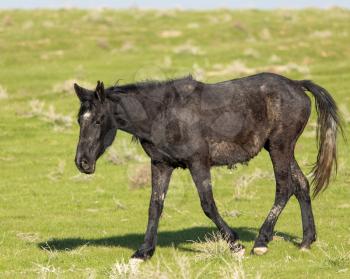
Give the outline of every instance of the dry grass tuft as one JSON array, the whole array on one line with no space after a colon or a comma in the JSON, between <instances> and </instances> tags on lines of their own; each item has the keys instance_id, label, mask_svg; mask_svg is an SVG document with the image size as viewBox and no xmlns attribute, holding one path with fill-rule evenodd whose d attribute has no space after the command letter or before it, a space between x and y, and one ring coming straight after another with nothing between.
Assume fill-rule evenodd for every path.
<instances>
[{"instance_id":1,"label":"dry grass tuft","mask_svg":"<svg viewBox=\"0 0 350 279\"><path fill-rule=\"evenodd\" d=\"M30 104L30 112L24 114L24 116L29 117L37 117L42 120L49 123L53 124L55 130L61 130L72 127L72 117L70 116L66 116L55 112L55 109L53 105L49 105L48 109L45 109L45 103L36 99L31 101L30 100L29 106Z\"/></svg>"},{"instance_id":2,"label":"dry grass tuft","mask_svg":"<svg viewBox=\"0 0 350 279\"><path fill-rule=\"evenodd\" d=\"M47 176L50 180L55 181L56 181L62 178L64 172L65 166L65 162L64 160L60 160L57 167L52 170Z\"/></svg>"},{"instance_id":3,"label":"dry grass tuft","mask_svg":"<svg viewBox=\"0 0 350 279\"><path fill-rule=\"evenodd\" d=\"M209 22L212 24L226 24L232 21L232 17L231 15L226 13L223 13L219 15L212 15L208 17Z\"/></svg>"},{"instance_id":4,"label":"dry grass tuft","mask_svg":"<svg viewBox=\"0 0 350 279\"><path fill-rule=\"evenodd\" d=\"M9 26L13 25L14 22L12 17L9 15L7 15L3 17L2 21L2 25L5 26Z\"/></svg>"},{"instance_id":5,"label":"dry grass tuft","mask_svg":"<svg viewBox=\"0 0 350 279\"><path fill-rule=\"evenodd\" d=\"M90 11L81 19L84 21L91 23L91 22L104 25L111 25L113 22L112 18L109 17L105 14L103 9L94 9Z\"/></svg>"},{"instance_id":6,"label":"dry grass tuft","mask_svg":"<svg viewBox=\"0 0 350 279\"><path fill-rule=\"evenodd\" d=\"M160 33L159 32L159 37L164 38L176 38L181 36L182 34L182 32L178 30L165 30Z\"/></svg>"},{"instance_id":7,"label":"dry grass tuft","mask_svg":"<svg viewBox=\"0 0 350 279\"><path fill-rule=\"evenodd\" d=\"M194 45L191 41L187 41L187 42L181 45L179 45L173 48L173 52L177 54L186 54L199 55L203 55L206 53L198 46Z\"/></svg>"},{"instance_id":8,"label":"dry grass tuft","mask_svg":"<svg viewBox=\"0 0 350 279\"><path fill-rule=\"evenodd\" d=\"M151 185L151 172L149 164L141 164L139 165L132 165L128 168L128 172L129 184L130 189L137 189L146 187Z\"/></svg>"},{"instance_id":9,"label":"dry grass tuft","mask_svg":"<svg viewBox=\"0 0 350 279\"><path fill-rule=\"evenodd\" d=\"M108 149L106 156L106 160L111 163L115 165L120 165L125 163L125 159L117 153L117 151L112 147Z\"/></svg>"},{"instance_id":10,"label":"dry grass tuft","mask_svg":"<svg viewBox=\"0 0 350 279\"><path fill-rule=\"evenodd\" d=\"M206 74L205 70L202 68L196 63L194 63L192 67L193 69L193 75L196 79L201 80L203 80L205 78Z\"/></svg>"},{"instance_id":11,"label":"dry grass tuft","mask_svg":"<svg viewBox=\"0 0 350 279\"><path fill-rule=\"evenodd\" d=\"M113 200L115 205L116 210L126 210L127 208L124 203L123 203L118 199L115 198L115 196L113 196Z\"/></svg>"},{"instance_id":12,"label":"dry grass tuft","mask_svg":"<svg viewBox=\"0 0 350 279\"><path fill-rule=\"evenodd\" d=\"M239 60L235 60L230 64L226 66L224 66L221 64L215 64L212 71L207 72L207 76L212 77L212 76L233 75L238 75L242 74L247 75L257 72L257 70L246 66L245 63Z\"/></svg>"},{"instance_id":13,"label":"dry grass tuft","mask_svg":"<svg viewBox=\"0 0 350 279\"><path fill-rule=\"evenodd\" d=\"M242 213L238 210L233 210L229 211L224 211L222 215L224 216L222 217L227 217L236 218L242 215Z\"/></svg>"},{"instance_id":14,"label":"dry grass tuft","mask_svg":"<svg viewBox=\"0 0 350 279\"><path fill-rule=\"evenodd\" d=\"M16 234L17 237L22 240L26 242L33 243L34 243L38 242L40 238L38 233L26 233L20 232Z\"/></svg>"},{"instance_id":15,"label":"dry grass tuft","mask_svg":"<svg viewBox=\"0 0 350 279\"><path fill-rule=\"evenodd\" d=\"M8 94L6 89L0 85L0 100L2 99L6 99L8 98Z\"/></svg>"},{"instance_id":16,"label":"dry grass tuft","mask_svg":"<svg viewBox=\"0 0 350 279\"><path fill-rule=\"evenodd\" d=\"M44 60L48 60L53 59L63 58L65 53L63 50L54 50L56 51L45 52L40 55L40 59Z\"/></svg>"},{"instance_id":17,"label":"dry grass tuft","mask_svg":"<svg viewBox=\"0 0 350 279\"><path fill-rule=\"evenodd\" d=\"M54 22L49 20L46 20L42 22L42 26L45 28L49 28L47 29L55 27L55 23Z\"/></svg>"},{"instance_id":18,"label":"dry grass tuft","mask_svg":"<svg viewBox=\"0 0 350 279\"><path fill-rule=\"evenodd\" d=\"M95 269L91 268L78 268L74 265L73 265L67 269L64 269L60 267L57 267L54 265L49 261L48 262L44 264L38 263L34 263L34 268L31 269L31 271L38 275L34 278L40 278L44 279L53 278L84 278L93 279L97 277L97 273Z\"/></svg>"},{"instance_id":19,"label":"dry grass tuft","mask_svg":"<svg viewBox=\"0 0 350 279\"><path fill-rule=\"evenodd\" d=\"M345 209L350 208L350 203L344 203L346 204L341 204L338 206L336 207L338 208Z\"/></svg>"},{"instance_id":20,"label":"dry grass tuft","mask_svg":"<svg viewBox=\"0 0 350 279\"><path fill-rule=\"evenodd\" d=\"M187 26L188 29L196 29L200 28L200 24L196 22L190 22L192 23L188 23Z\"/></svg>"},{"instance_id":21,"label":"dry grass tuft","mask_svg":"<svg viewBox=\"0 0 350 279\"><path fill-rule=\"evenodd\" d=\"M250 274L248 275L245 270L243 264L242 260L240 259L236 262L230 262L224 259L221 260L225 263L225 266L220 268L220 278L240 279L253 278ZM256 279L260 279L262 277L261 276L258 272L255 277Z\"/></svg>"},{"instance_id":22,"label":"dry grass tuft","mask_svg":"<svg viewBox=\"0 0 350 279\"><path fill-rule=\"evenodd\" d=\"M133 260L129 260L126 264L125 260L118 261L113 265L108 273L108 277L111 279L147 279L151 278L168 279L176 279L180 278L185 279L194 279L203 278L203 275L206 271L209 265L208 264L199 270L194 268L196 267L189 258L183 255L179 255L179 254L174 248L172 259L166 260L162 258L145 263Z\"/></svg>"},{"instance_id":23,"label":"dry grass tuft","mask_svg":"<svg viewBox=\"0 0 350 279\"><path fill-rule=\"evenodd\" d=\"M162 10L157 10L155 13L155 17L158 18L173 18L177 16L178 12L176 9L160 9Z\"/></svg>"},{"instance_id":24,"label":"dry grass tuft","mask_svg":"<svg viewBox=\"0 0 350 279\"><path fill-rule=\"evenodd\" d=\"M138 154L136 147L132 145L125 140L123 139L118 142L118 146L117 150L115 147L110 147L107 152L106 159L109 162L115 165L119 165L127 163L131 161L138 162L142 162L144 161L144 157Z\"/></svg>"},{"instance_id":25,"label":"dry grass tuft","mask_svg":"<svg viewBox=\"0 0 350 279\"><path fill-rule=\"evenodd\" d=\"M261 39L266 40L270 40L272 37L269 29L267 28L263 28L265 29L262 29L259 35Z\"/></svg>"},{"instance_id":26,"label":"dry grass tuft","mask_svg":"<svg viewBox=\"0 0 350 279\"><path fill-rule=\"evenodd\" d=\"M71 177L71 181L72 180L76 182L88 182L93 180L94 176L94 174L89 175L81 173L79 173L76 175Z\"/></svg>"},{"instance_id":27,"label":"dry grass tuft","mask_svg":"<svg viewBox=\"0 0 350 279\"><path fill-rule=\"evenodd\" d=\"M310 34L311 37L323 39L332 37L333 33L329 30L317 30Z\"/></svg>"},{"instance_id":28,"label":"dry grass tuft","mask_svg":"<svg viewBox=\"0 0 350 279\"><path fill-rule=\"evenodd\" d=\"M243 32L247 32L246 26L240 21L236 21L233 25L234 28Z\"/></svg>"},{"instance_id":29,"label":"dry grass tuft","mask_svg":"<svg viewBox=\"0 0 350 279\"><path fill-rule=\"evenodd\" d=\"M252 48L248 48L246 49L245 49L243 53L244 55L249 57L258 58L260 57L260 53L256 50L255 50Z\"/></svg>"},{"instance_id":30,"label":"dry grass tuft","mask_svg":"<svg viewBox=\"0 0 350 279\"><path fill-rule=\"evenodd\" d=\"M41 264L35 263L35 267L33 271L38 275L38 278L53 278L51 277L59 278L63 275L64 271L59 267L55 267L55 266L49 263L45 264Z\"/></svg>"},{"instance_id":31,"label":"dry grass tuft","mask_svg":"<svg viewBox=\"0 0 350 279\"><path fill-rule=\"evenodd\" d=\"M281 62L281 58L275 54L274 54L269 58L269 62L275 64L273 63L277 63Z\"/></svg>"},{"instance_id":32,"label":"dry grass tuft","mask_svg":"<svg viewBox=\"0 0 350 279\"><path fill-rule=\"evenodd\" d=\"M29 30L33 28L34 24L34 22L32 20L29 20L25 21L22 25L22 29L25 30Z\"/></svg>"},{"instance_id":33,"label":"dry grass tuft","mask_svg":"<svg viewBox=\"0 0 350 279\"><path fill-rule=\"evenodd\" d=\"M320 249L324 256L322 263L322 266L326 266L338 268L338 272L344 272L344 270L348 270L350 261L350 251L344 249L344 247L330 246L329 245L325 243L321 242L317 243L318 248Z\"/></svg>"},{"instance_id":34,"label":"dry grass tuft","mask_svg":"<svg viewBox=\"0 0 350 279\"><path fill-rule=\"evenodd\" d=\"M199 240L194 242L193 245L196 251L199 252L195 257L197 261L208 260L213 260L221 258L224 256L228 256L237 255L233 253L232 253L229 246L227 242L221 235L219 232L214 232L210 234L205 236L203 241L199 239Z\"/></svg>"},{"instance_id":35,"label":"dry grass tuft","mask_svg":"<svg viewBox=\"0 0 350 279\"><path fill-rule=\"evenodd\" d=\"M292 72L296 72L307 75L308 74L310 73L310 70L308 66L304 65L299 65L295 63L288 63L284 65L274 65L269 67L268 66L266 70L281 74L289 73Z\"/></svg>"},{"instance_id":36,"label":"dry grass tuft","mask_svg":"<svg viewBox=\"0 0 350 279\"><path fill-rule=\"evenodd\" d=\"M304 74L309 74L310 72L309 67L305 65L298 65L294 63L288 63L284 65L273 65L255 68L248 67L245 63L240 60L233 60L229 65L215 64L213 65L211 70L206 71L196 64L193 65L194 75L196 76L198 75L201 79L205 77L227 76L242 75L249 75L254 74L259 72L263 72L267 71L282 74L293 72L298 72ZM243 53L248 56L257 56L260 54L252 49L248 49ZM280 61L280 58L276 56L272 56L269 60L273 63Z\"/></svg>"},{"instance_id":37,"label":"dry grass tuft","mask_svg":"<svg viewBox=\"0 0 350 279\"><path fill-rule=\"evenodd\" d=\"M96 44L99 48L107 50L107 49L111 49L110 48L109 40L108 39L104 37L101 37L96 39Z\"/></svg>"},{"instance_id":38,"label":"dry grass tuft","mask_svg":"<svg viewBox=\"0 0 350 279\"><path fill-rule=\"evenodd\" d=\"M125 263L125 260L121 260L123 261L117 262L112 266L112 267L109 273L109 278L112 279L127 279L138 278L139 270L139 264L133 264L131 260L127 263Z\"/></svg>"},{"instance_id":39,"label":"dry grass tuft","mask_svg":"<svg viewBox=\"0 0 350 279\"><path fill-rule=\"evenodd\" d=\"M135 50L136 48L134 44L135 43L133 43L129 41L125 41L121 46L119 50L123 52L129 51L131 50Z\"/></svg>"},{"instance_id":40,"label":"dry grass tuft","mask_svg":"<svg viewBox=\"0 0 350 279\"><path fill-rule=\"evenodd\" d=\"M252 199L253 195L251 192L250 194L248 190L248 186L252 184L255 181L261 179L273 179L273 174L270 173L266 171L264 171L258 168L256 168L254 172L251 174L244 175L240 176L238 180L234 182L234 198L239 200L244 199Z\"/></svg>"}]
</instances>

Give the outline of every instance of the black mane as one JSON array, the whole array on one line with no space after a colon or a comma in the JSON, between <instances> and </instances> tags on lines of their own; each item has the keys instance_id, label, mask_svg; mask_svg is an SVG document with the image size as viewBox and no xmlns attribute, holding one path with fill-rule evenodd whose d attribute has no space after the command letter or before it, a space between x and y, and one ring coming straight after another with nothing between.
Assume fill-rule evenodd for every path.
<instances>
[{"instance_id":1,"label":"black mane","mask_svg":"<svg viewBox=\"0 0 350 279\"><path fill-rule=\"evenodd\" d=\"M151 90L166 86L166 87L173 86L177 84L182 84L180 83L191 81L195 81L195 80L192 75L187 75L189 76L182 77L180 78L170 79L162 81L156 80L147 80L139 82L126 84L124 85L119 85L117 81L115 85L106 89L107 93L127 93L131 91L134 92L138 92L146 90Z\"/></svg>"}]
</instances>

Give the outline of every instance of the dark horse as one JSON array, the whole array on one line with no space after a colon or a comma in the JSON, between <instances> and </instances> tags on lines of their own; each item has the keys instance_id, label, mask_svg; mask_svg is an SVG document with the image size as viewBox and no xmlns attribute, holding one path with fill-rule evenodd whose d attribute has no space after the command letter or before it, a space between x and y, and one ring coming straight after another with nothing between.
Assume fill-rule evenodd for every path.
<instances>
[{"instance_id":1,"label":"dark horse","mask_svg":"<svg viewBox=\"0 0 350 279\"><path fill-rule=\"evenodd\" d=\"M144 150L151 159L152 185L148 222L144 242L134 254L133 258L146 259L152 256L156 246L158 225L171 175L174 169L180 167L189 169L199 194L201 205L206 216L213 221L234 252L243 253L245 248L238 242L238 234L229 227L218 212L213 196L210 170L212 166L232 165L249 161L264 147L269 153L273 164L276 182L275 201L260 230L252 251L256 254L264 254L267 250L267 244L272 239L274 227L279 216L289 199L294 194L299 202L302 216L303 238L300 247L306 249L316 240L316 233L309 192L309 183L294 157L295 145L309 118L311 109L310 99L304 91L309 91L313 94L318 114L317 131L319 149L316 163L313 169L314 196L326 188L333 168L336 164L336 144L337 132L341 129L336 103L325 89L308 80L296 81L273 73L263 73L255 75L214 84L206 84L195 80L191 77L161 82L154 81L109 87L105 89L103 83L98 82L95 90L84 89L75 83L74 87L81 104L78 118L80 133L76 156L76 165L81 172L89 174L94 173L96 161L113 141L118 129L128 132L138 139Z\"/></svg>"}]
</instances>

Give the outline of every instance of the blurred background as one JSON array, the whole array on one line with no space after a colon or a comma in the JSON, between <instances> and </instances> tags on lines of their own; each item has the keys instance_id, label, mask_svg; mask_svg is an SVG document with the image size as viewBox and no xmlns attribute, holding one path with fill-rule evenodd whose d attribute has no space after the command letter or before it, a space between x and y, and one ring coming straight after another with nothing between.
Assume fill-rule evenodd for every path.
<instances>
[{"instance_id":1,"label":"blurred background","mask_svg":"<svg viewBox=\"0 0 350 279\"><path fill-rule=\"evenodd\" d=\"M311 7L328 8L333 6L346 7L350 7L350 2L345 0L296 0L292 1L286 0L275 1L271 0L263 1L256 0L238 1L220 0L216 1L210 0L202 0L198 5L198 1L190 0L170 1L148 0L123 1L119 0L102 0L98 1L86 0L48 0L50 1L40 0L25 1L15 0L3 0L0 4L0 8L60 8L64 7L91 8L103 7L116 8L128 8L132 7L147 8L160 8L164 9L169 8L200 9L227 8L251 8L264 9L287 8L302 8Z\"/></svg>"}]
</instances>

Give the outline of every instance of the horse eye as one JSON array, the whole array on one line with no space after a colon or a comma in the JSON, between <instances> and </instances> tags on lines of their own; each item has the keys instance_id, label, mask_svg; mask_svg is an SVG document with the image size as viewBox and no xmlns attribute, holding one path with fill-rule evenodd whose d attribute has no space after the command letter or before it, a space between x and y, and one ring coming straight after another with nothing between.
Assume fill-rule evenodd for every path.
<instances>
[{"instance_id":1,"label":"horse eye","mask_svg":"<svg viewBox=\"0 0 350 279\"><path fill-rule=\"evenodd\" d=\"M96 125L100 125L101 123L98 119L95 123Z\"/></svg>"}]
</instances>

